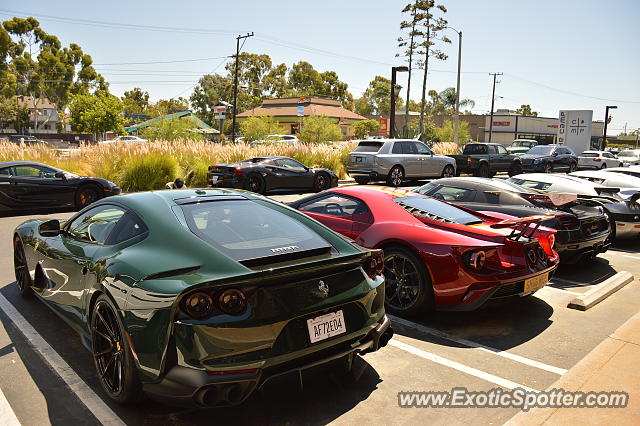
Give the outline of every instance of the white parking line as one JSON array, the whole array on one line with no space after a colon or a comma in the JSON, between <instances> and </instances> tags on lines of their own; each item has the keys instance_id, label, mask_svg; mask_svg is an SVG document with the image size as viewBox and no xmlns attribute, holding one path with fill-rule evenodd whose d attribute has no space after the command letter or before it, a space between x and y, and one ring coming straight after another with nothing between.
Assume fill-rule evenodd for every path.
<instances>
[{"instance_id":1,"label":"white parking line","mask_svg":"<svg viewBox=\"0 0 640 426\"><path fill-rule=\"evenodd\" d=\"M520 384L485 372L442 357L407 344L394 338L388 344L402 350L422 358L429 360L438 364L452 368L462 372L511 390L517 388L521 388L533 392L540 392L537 390Z\"/></svg>"},{"instance_id":2,"label":"white parking line","mask_svg":"<svg viewBox=\"0 0 640 426\"><path fill-rule=\"evenodd\" d=\"M20 426L20 423L1 389L0 391L0 425L7 426Z\"/></svg>"},{"instance_id":3,"label":"white parking line","mask_svg":"<svg viewBox=\"0 0 640 426\"><path fill-rule=\"evenodd\" d=\"M0 307L8 317L12 321L25 337L28 343L40 356L48 365L52 371L56 373L67 385L94 416L99 421L105 425L112 425L125 426L125 424L103 401L73 370L51 346L36 331L28 322L4 296L0 293Z\"/></svg>"},{"instance_id":4,"label":"white parking line","mask_svg":"<svg viewBox=\"0 0 640 426\"><path fill-rule=\"evenodd\" d=\"M391 315L387 315L391 320L395 322L422 332L436 336L468 347L477 349L530 366L560 375L565 374L568 370L550 365L524 357L484 345L463 338L455 337L436 329Z\"/></svg>"}]
</instances>

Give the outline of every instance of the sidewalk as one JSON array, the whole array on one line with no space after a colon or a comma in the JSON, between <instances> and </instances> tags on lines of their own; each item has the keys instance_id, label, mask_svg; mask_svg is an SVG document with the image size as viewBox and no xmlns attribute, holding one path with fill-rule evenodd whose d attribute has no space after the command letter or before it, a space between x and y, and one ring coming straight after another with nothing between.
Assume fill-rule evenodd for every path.
<instances>
[{"instance_id":1,"label":"sidewalk","mask_svg":"<svg viewBox=\"0 0 640 426\"><path fill-rule=\"evenodd\" d=\"M623 391L629 393L629 402L627 408L536 408L526 412L520 412L505 424L510 425L525 425L596 424L635 425L640 424L640 313L637 313L600 344L551 387L550 389L561 388L567 391Z\"/></svg>"}]
</instances>

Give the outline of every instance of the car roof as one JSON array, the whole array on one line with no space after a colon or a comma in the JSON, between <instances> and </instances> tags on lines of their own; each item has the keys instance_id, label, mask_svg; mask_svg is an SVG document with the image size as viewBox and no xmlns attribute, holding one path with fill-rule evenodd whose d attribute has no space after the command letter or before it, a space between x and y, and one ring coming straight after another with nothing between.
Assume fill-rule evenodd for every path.
<instances>
[{"instance_id":1,"label":"car roof","mask_svg":"<svg viewBox=\"0 0 640 426\"><path fill-rule=\"evenodd\" d=\"M0 168L9 167L20 165L35 165L47 167L52 168L57 170L61 170L51 165L33 161L13 160L14 161L10 161L0 162Z\"/></svg>"},{"instance_id":2,"label":"car roof","mask_svg":"<svg viewBox=\"0 0 640 426\"><path fill-rule=\"evenodd\" d=\"M509 191L523 193L527 193L526 189L519 190L515 186L513 187L503 179L486 178L478 177L457 177L453 178L443 178L432 181L431 183L438 184L443 184L455 186L456 182L462 182L475 185L482 185L493 188L499 189L502 191Z\"/></svg>"}]
</instances>

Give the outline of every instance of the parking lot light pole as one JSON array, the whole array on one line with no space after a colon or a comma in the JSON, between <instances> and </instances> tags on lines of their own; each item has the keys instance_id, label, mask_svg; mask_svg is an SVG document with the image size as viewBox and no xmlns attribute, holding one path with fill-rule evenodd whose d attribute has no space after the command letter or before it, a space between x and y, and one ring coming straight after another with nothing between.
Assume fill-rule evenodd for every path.
<instances>
[{"instance_id":1,"label":"parking lot light pole","mask_svg":"<svg viewBox=\"0 0 640 426\"><path fill-rule=\"evenodd\" d=\"M238 78L239 56L241 48L240 44L240 40L248 38L254 36L254 32L250 32L243 36L240 35L236 38L237 42L237 46L235 58L234 86L233 87L233 98L232 119L231 140L233 144L235 141L236 128L237 100L238 82Z\"/></svg>"},{"instance_id":2,"label":"parking lot light pole","mask_svg":"<svg viewBox=\"0 0 640 426\"><path fill-rule=\"evenodd\" d=\"M452 27L448 26L444 28L447 28L453 30L458 33L459 39L458 53L457 76L456 99L455 108L456 112L454 126L454 141L457 145L459 142L459 116L460 88L461 64L461 54L462 34L462 30L459 31Z\"/></svg>"},{"instance_id":3,"label":"parking lot light pole","mask_svg":"<svg viewBox=\"0 0 640 426\"><path fill-rule=\"evenodd\" d=\"M408 72L408 66L399 66L397 67L392 67L391 85L390 92L390 106L389 129L389 138L395 138L395 115L396 98L398 97L401 86L396 84L396 72Z\"/></svg>"},{"instance_id":4,"label":"parking lot light pole","mask_svg":"<svg viewBox=\"0 0 640 426\"><path fill-rule=\"evenodd\" d=\"M604 124L603 139L601 147L601 150L604 150L606 147L607 130L609 119L609 110L612 109L616 109L619 107L615 106L611 106L607 105L605 111L605 119Z\"/></svg>"}]
</instances>

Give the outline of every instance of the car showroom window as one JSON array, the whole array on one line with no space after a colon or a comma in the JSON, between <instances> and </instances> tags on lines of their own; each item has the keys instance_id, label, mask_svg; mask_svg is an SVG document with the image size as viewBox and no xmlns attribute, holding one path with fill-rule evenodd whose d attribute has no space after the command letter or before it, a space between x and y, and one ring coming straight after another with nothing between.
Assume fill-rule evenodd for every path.
<instances>
[{"instance_id":1,"label":"car showroom window","mask_svg":"<svg viewBox=\"0 0 640 426\"><path fill-rule=\"evenodd\" d=\"M356 215L369 212L369 210L365 203L358 199L330 193L320 198L317 198L306 203L301 204L298 208L301 211L343 217Z\"/></svg>"},{"instance_id":2,"label":"car showroom window","mask_svg":"<svg viewBox=\"0 0 640 426\"><path fill-rule=\"evenodd\" d=\"M67 230L68 235L72 238L80 241L99 244L104 244L112 231L125 213L123 209L113 205L102 205L91 209L82 214L72 221Z\"/></svg>"},{"instance_id":3,"label":"car showroom window","mask_svg":"<svg viewBox=\"0 0 640 426\"><path fill-rule=\"evenodd\" d=\"M50 168L39 166L14 166L14 171L13 175L16 177L27 177L46 178L51 179L55 178L56 171Z\"/></svg>"},{"instance_id":4,"label":"car showroom window","mask_svg":"<svg viewBox=\"0 0 640 426\"><path fill-rule=\"evenodd\" d=\"M274 160L276 166L281 167L286 169L290 169L300 171L305 171L306 167L302 164L292 159L284 158L282 159L278 159Z\"/></svg>"}]
</instances>

